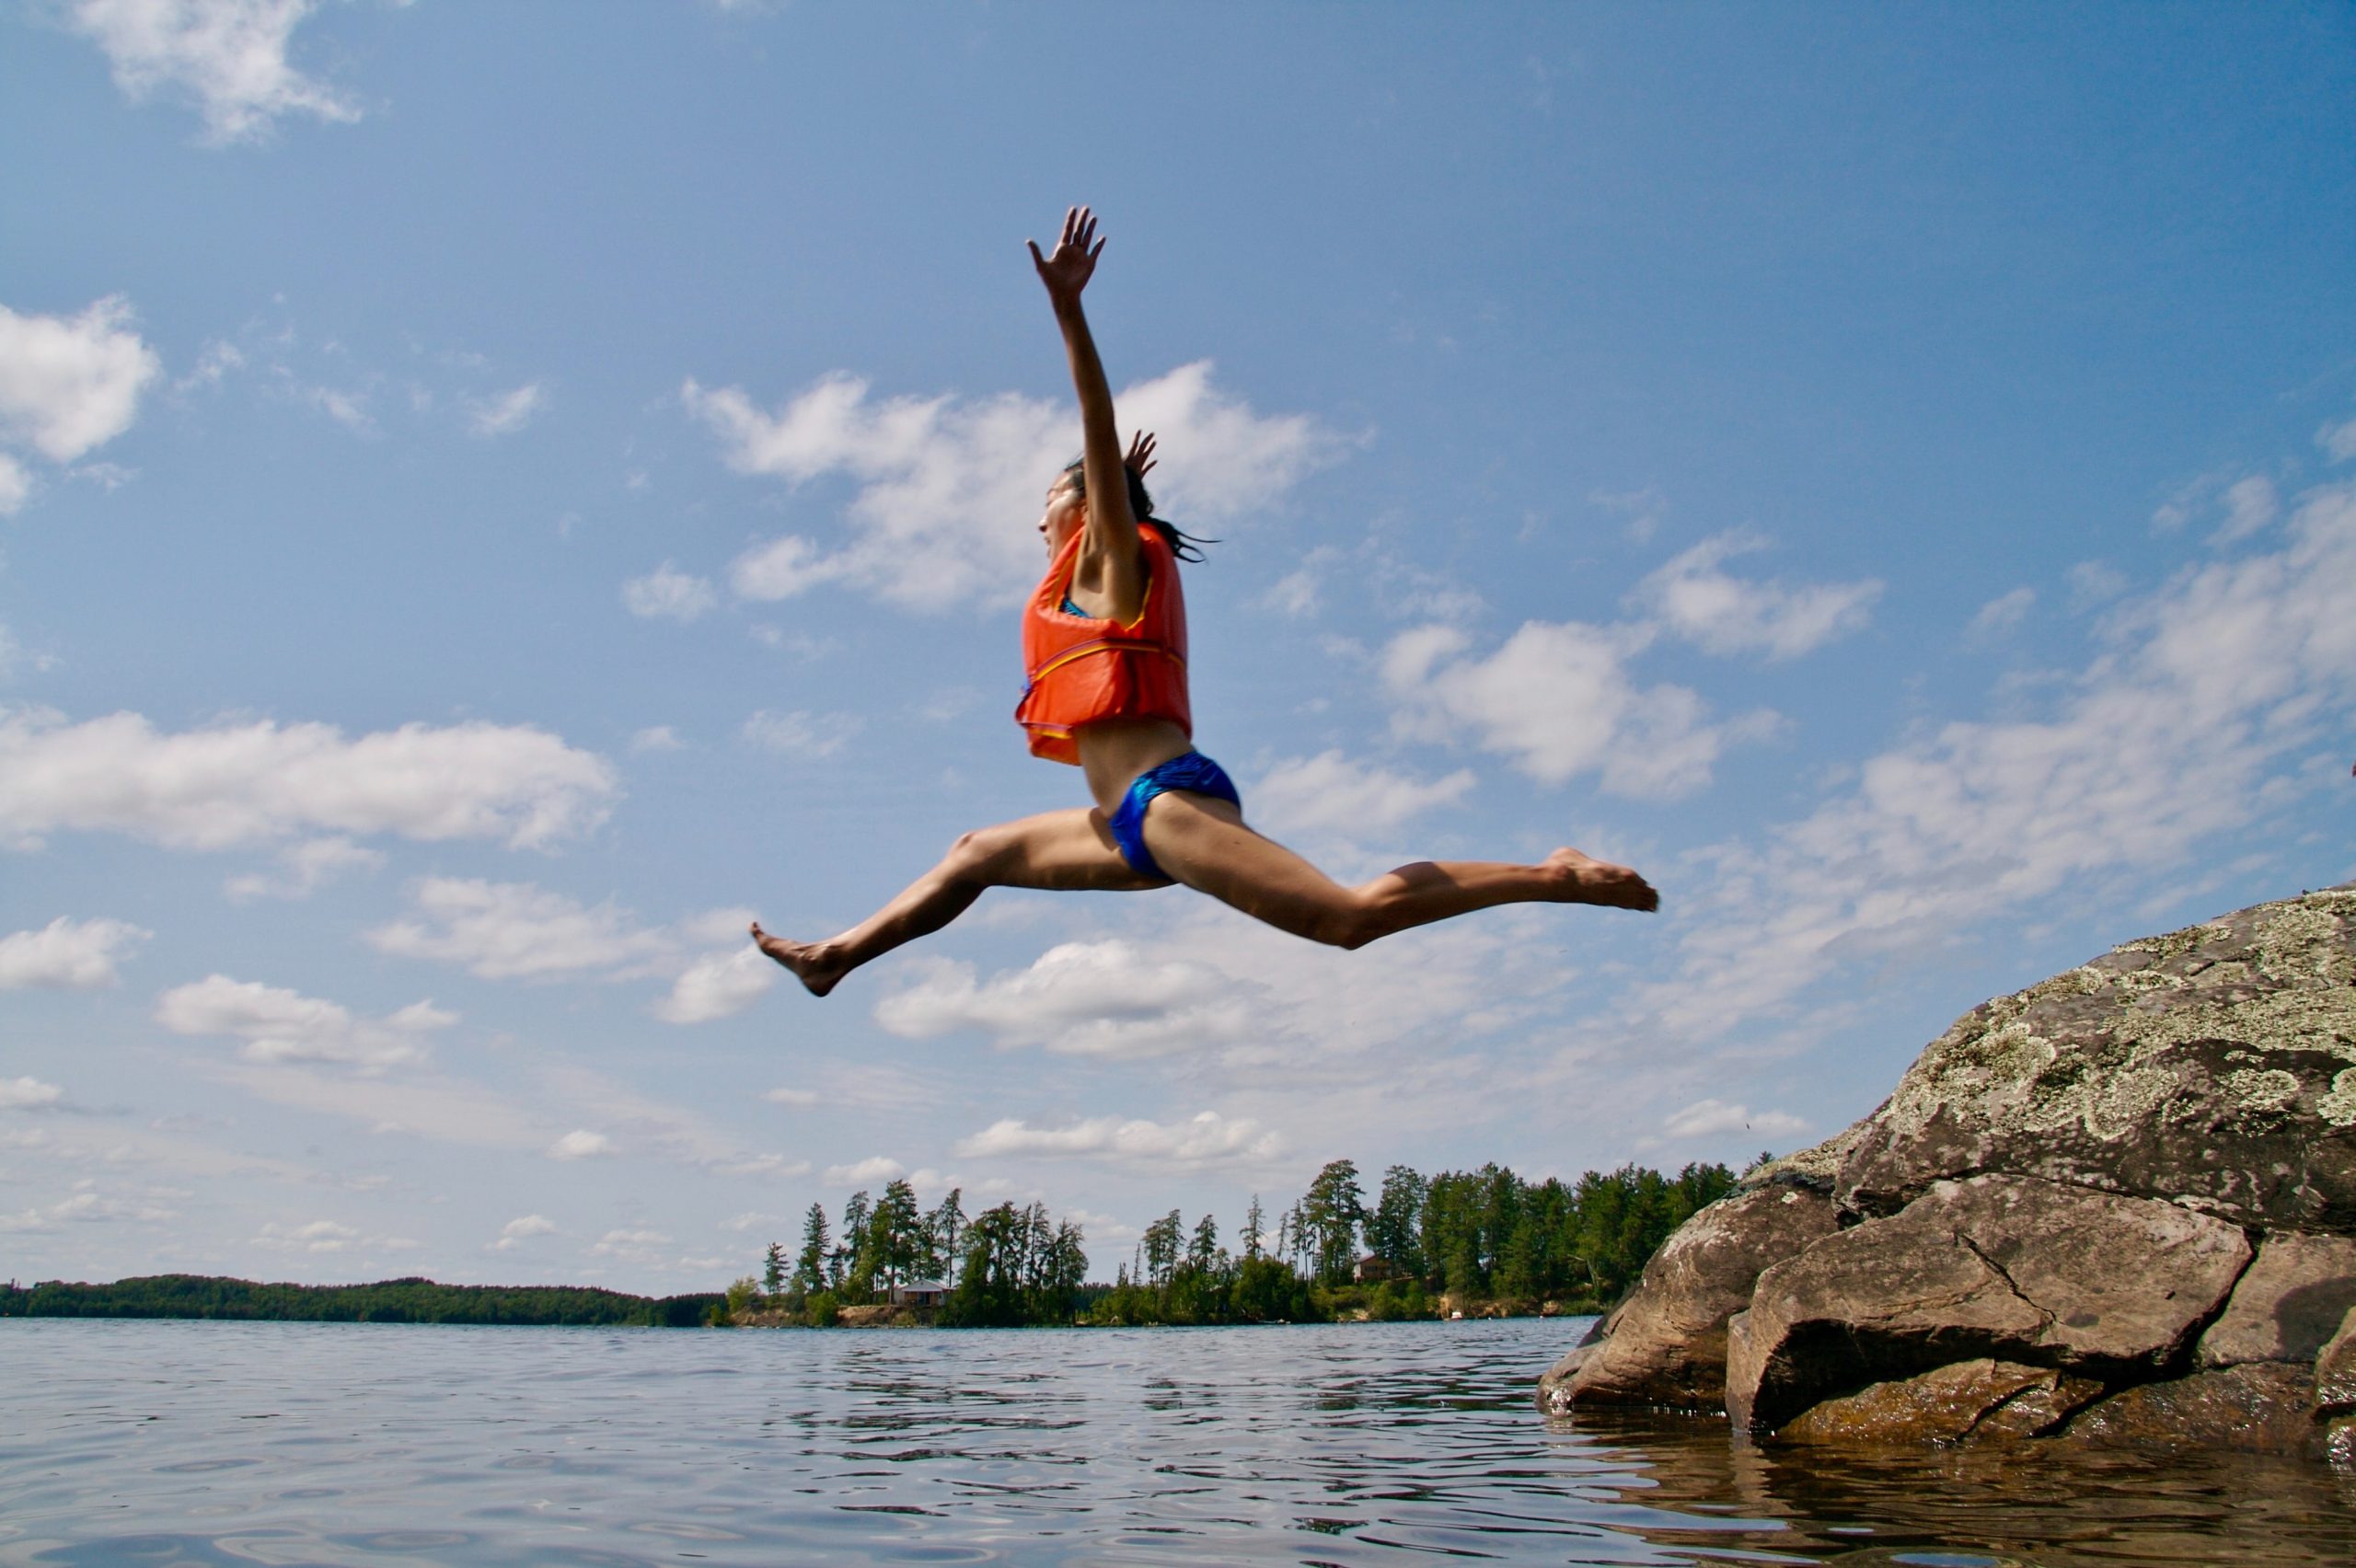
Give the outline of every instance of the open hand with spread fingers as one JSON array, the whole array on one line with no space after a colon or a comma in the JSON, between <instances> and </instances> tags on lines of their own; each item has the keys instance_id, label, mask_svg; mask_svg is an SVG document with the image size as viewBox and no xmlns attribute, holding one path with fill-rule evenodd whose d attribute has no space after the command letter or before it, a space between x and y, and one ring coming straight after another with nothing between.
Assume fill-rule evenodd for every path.
<instances>
[{"instance_id":1,"label":"open hand with spread fingers","mask_svg":"<svg viewBox=\"0 0 2356 1568\"><path fill-rule=\"evenodd\" d=\"M1091 276L1104 240L1096 236L1096 218L1087 206L1068 208L1059 238L1051 255L1043 256L1035 241L1026 241L1040 277L1054 303L1059 306L1076 303Z\"/></svg>"}]
</instances>

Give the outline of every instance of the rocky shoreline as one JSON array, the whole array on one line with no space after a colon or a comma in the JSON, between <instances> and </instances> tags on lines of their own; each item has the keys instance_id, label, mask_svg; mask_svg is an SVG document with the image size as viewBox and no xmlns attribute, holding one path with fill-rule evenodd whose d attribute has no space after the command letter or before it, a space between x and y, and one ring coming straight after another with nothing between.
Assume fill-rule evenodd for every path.
<instances>
[{"instance_id":1,"label":"rocky shoreline","mask_svg":"<svg viewBox=\"0 0 2356 1568\"><path fill-rule=\"evenodd\" d=\"M2097 1443L2197 1443L2356 1462L2356 883L2249 908L2185 930L2132 941L2036 986L1976 1007L1923 1052L1884 1105L1830 1141L1750 1173L1738 1192L1695 1216L1657 1251L1634 1291L1540 1380L1539 1405L1553 1415L1613 1405L1724 1413L1738 1432L1795 1444L1943 1443L2039 1439Z\"/></svg>"}]
</instances>

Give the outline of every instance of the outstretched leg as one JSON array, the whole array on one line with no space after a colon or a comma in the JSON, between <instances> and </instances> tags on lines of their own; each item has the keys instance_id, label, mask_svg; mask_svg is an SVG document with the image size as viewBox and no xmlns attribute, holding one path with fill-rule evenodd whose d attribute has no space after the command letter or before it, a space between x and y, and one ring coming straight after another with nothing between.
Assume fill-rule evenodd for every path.
<instances>
[{"instance_id":1,"label":"outstretched leg","mask_svg":"<svg viewBox=\"0 0 2356 1568\"><path fill-rule=\"evenodd\" d=\"M1123 858L1100 811L1071 808L964 834L939 863L865 921L836 937L816 942L793 942L766 933L756 921L750 932L764 952L792 972L814 995L824 997L850 971L908 941L939 930L962 914L990 886L1068 890L1135 891L1171 885L1138 874Z\"/></svg>"},{"instance_id":2,"label":"outstretched leg","mask_svg":"<svg viewBox=\"0 0 2356 1568\"><path fill-rule=\"evenodd\" d=\"M1350 950L1388 935L1477 909L1523 902L1576 903L1651 911L1659 905L1657 892L1634 870L1594 859L1573 848L1560 848L1537 866L1494 862L1417 862L1398 868L1357 887L1343 887L1300 856L1248 828L1238 809L1223 801L1173 790L1155 799L1148 812L1144 836L1156 860L1175 879L1283 930Z\"/></svg>"}]
</instances>

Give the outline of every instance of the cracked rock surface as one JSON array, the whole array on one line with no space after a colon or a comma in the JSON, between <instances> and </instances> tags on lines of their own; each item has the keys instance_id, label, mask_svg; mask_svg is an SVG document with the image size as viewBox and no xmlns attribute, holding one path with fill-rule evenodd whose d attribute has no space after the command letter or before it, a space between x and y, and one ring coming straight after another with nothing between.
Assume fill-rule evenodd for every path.
<instances>
[{"instance_id":1,"label":"cracked rock surface","mask_svg":"<svg viewBox=\"0 0 2356 1568\"><path fill-rule=\"evenodd\" d=\"M2196 1441L2356 1454L2356 883L2248 908L2191 928L2134 940L2047 981L1971 1009L1925 1049L1880 1108L1832 1138L1766 1167L1670 1239L1634 1292L1543 1380L1541 1407L1561 1414L1585 1402L1706 1407L1716 1389L1738 1426L1812 1442L1859 1441L1875 1432L1944 1442L2067 1434L2104 1441Z\"/></svg>"},{"instance_id":2,"label":"cracked rock surface","mask_svg":"<svg viewBox=\"0 0 2356 1568\"><path fill-rule=\"evenodd\" d=\"M2251 1256L2239 1228L2178 1206L2030 1178L1988 1176L1936 1184L1897 1215L1837 1232L1760 1275L1750 1309L1731 1322L1726 1405L1738 1425L1775 1427L1820 1401L1955 1362L1985 1356L2121 1379L2164 1367L2180 1356L2222 1306Z\"/></svg>"}]
</instances>

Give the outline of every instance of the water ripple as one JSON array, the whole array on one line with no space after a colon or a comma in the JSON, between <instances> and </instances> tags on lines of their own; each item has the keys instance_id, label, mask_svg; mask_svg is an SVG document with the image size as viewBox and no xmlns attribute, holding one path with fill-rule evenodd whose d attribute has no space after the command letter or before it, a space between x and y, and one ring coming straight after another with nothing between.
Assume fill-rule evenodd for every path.
<instances>
[{"instance_id":1,"label":"water ripple","mask_svg":"<svg viewBox=\"0 0 2356 1568\"><path fill-rule=\"evenodd\" d=\"M1842 1562L1855 1568L2059 1568L2233 1562L2244 1568L2356 1561L2356 1503L2328 1473L2266 1460L2030 1450L1807 1458L1730 1444L1722 1424L1540 1421L1530 1406L1531 1378L1576 1334L1577 1324L1512 1322L1205 1331L803 1333L17 1320L0 1330L0 1564L302 1564L1022 1563L1402 1564L1424 1562L1577 1564Z\"/></svg>"}]
</instances>

